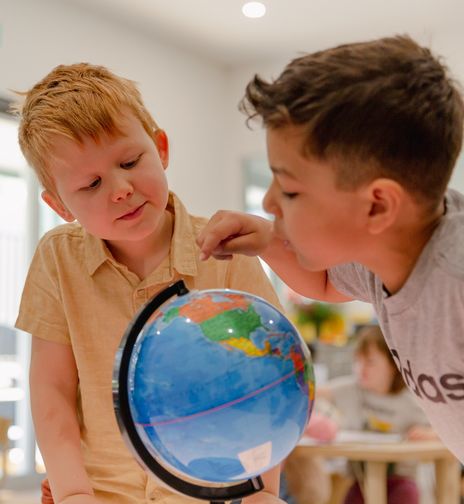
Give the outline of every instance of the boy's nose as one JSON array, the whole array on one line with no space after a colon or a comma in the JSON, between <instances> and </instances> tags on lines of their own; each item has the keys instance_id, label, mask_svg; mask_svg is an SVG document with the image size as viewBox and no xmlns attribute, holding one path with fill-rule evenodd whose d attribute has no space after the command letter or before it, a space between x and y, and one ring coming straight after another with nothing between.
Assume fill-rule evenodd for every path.
<instances>
[{"instance_id":1,"label":"boy's nose","mask_svg":"<svg viewBox=\"0 0 464 504\"><path fill-rule=\"evenodd\" d=\"M275 216L279 218L280 212L279 207L276 201L276 199L274 194L275 190L273 182L269 187L263 199L263 208L266 212Z\"/></svg>"},{"instance_id":2,"label":"boy's nose","mask_svg":"<svg viewBox=\"0 0 464 504\"><path fill-rule=\"evenodd\" d=\"M123 177L119 177L114 184L111 196L112 202L117 202L122 201L128 198L133 194L134 190L133 186L130 181Z\"/></svg>"}]
</instances>

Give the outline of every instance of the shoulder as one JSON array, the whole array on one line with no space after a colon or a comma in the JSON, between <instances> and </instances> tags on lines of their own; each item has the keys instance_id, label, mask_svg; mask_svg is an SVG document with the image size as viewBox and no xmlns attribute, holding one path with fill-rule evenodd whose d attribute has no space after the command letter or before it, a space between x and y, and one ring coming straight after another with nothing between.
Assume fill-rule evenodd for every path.
<instances>
[{"instance_id":1,"label":"shoulder","mask_svg":"<svg viewBox=\"0 0 464 504\"><path fill-rule=\"evenodd\" d=\"M84 237L84 231L81 225L77 222L73 222L57 226L44 234L39 243L42 246L47 245L51 246L55 245L60 242L72 241L77 240L82 240Z\"/></svg>"},{"instance_id":2,"label":"shoulder","mask_svg":"<svg viewBox=\"0 0 464 504\"><path fill-rule=\"evenodd\" d=\"M188 214L193 233L195 237L196 238L206 225L208 223L209 219L205 217Z\"/></svg>"},{"instance_id":3,"label":"shoulder","mask_svg":"<svg viewBox=\"0 0 464 504\"><path fill-rule=\"evenodd\" d=\"M54 258L52 262L62 262L72 257L83 257L84 236L85 232L79 223L68 223L56 227L45 233L38 243L35 255L36 260L41 259L47 263Z\"/></svg>"},{"instance_id":4,"label":"shoulder","mask_svg":"<svg viewBox=\"0 0 464 504\"><path fill-rule=\"evenodd\" d=\"M168 206L173 213L175 220L175 227L182 231L182 235L193 233L193 238L196 238L207 223L209 219L205 217L191 214L182 201L174 192L170 191Z\"/></svg>"}]
</instances>

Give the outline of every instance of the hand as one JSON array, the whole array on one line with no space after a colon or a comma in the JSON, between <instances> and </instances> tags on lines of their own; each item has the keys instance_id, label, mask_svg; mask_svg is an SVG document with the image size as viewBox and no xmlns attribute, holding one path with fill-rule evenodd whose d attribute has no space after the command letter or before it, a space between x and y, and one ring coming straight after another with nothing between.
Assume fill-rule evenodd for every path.
<instances>
[{"instance_id":1,"label":"hand","mask_svg":"<svg viewBox=\"0 0 464 504\"><path fill-rule=\"evenodd\" d=\"M59 502L59 504L98 504L99 502L93 495L85 494L74 494L76 495L69 496ZM41 497L41 504L54 504L55 502L52 495L48 479L42 480L41 487L42 494Z\"/></svg>"},{"instance_id":2,"label":"hand","mask_svg":"<svg viewBox=\"0 0 464 504\"><path fill-rule=\"evenodd\" d=\"M234 253L238 253L252 256L261 254L267 247L271 241L273 232L273 227L272 222L262 218L244 213L227 211L222 211L216 212L199 235L197 239L197 243L201 250L200 259L205 260L212 256L217 259L231 259Z\"/></svg>"},{"instance_id":3,"label":"hand","mask_svg":"<svg viewBox=\"0 0 464 504\"><path fill-rule=\"evenodd\" d=\"M406 435L406 439L413 441L426 440L434 440L439 439L438 436L432 428L428 426L417 425L412 427L408 430Z\"/></svg>"},{"instance_id":4,"label":"hand","mask_svg":"<svg viewBox=\"0 0 464 504\"><path fill-rule=\"evenodd\" d=\"M325 415L314 413L311 417L304 434L319 441L328 442L332 441L336 436L338 430L338 426L336 422L332 419L325 416Z\"/></svg>"}]
</instances>

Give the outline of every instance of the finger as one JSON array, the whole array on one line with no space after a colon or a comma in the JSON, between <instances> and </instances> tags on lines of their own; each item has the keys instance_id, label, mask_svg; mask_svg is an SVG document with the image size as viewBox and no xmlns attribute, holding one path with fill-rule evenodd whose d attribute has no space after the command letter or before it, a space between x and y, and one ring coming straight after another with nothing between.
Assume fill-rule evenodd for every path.
<instances>
[{"instance_id":1,"label":"finger","mask_svg":"<svg viewBox=\"0 0 464 504\"><path fill-rule=\"evenodd\" d=\"M224 211L218 211L212 216L204 227L199 233L197 240L197 244L199 245L203 243L205 239L210 233L215 232L216 229L220 229L224 225L224 221L231 218L228 216L228 212Z\"/></svg>"},{"instance_id":2,"label":"finger","mask_svg":"<svg viewBox=\"0 0 464 504\"><path fill-rule=\"evenodd\" d=\"M223 254L236 254L238 253L248 255L256 255L259 245L256 241L256 234L247 234L245 235L237 235L229 237L225 240L223 240L214 252L216 254L220 253Z\"/></svg>"},{"instance_id":3,"label":"finger","mask_svg":"<svg viewBox=\"0 0 464 504\"><path fill-rule=\"evenodd\" d=\"M222 248L224 243L226 243L237 234L237 226L232 226L231 223L219 222L208 230L206 229L200 240L199 247L203 253L209 256L214 250Z\"/></svg>"}]
</instances>

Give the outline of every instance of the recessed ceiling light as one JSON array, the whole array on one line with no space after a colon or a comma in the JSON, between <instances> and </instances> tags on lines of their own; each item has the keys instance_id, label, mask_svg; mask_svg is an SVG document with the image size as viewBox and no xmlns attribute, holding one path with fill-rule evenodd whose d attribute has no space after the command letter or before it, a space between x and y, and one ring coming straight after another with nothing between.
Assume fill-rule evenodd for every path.
<instances>
[{"instance_id":1,"label":"recessed ceiling light","mask_svg":"<svg viewBox=\"0 0 464 504\"><path fill-rule=\"evenodd\" d=\"M252 18L259 18L264 16L266 11L266 7L265 6L262 2L252 1L251 2L247 2L243 5L242 9L242 13L247 17Z\"/></svg>"}]
</instances>

